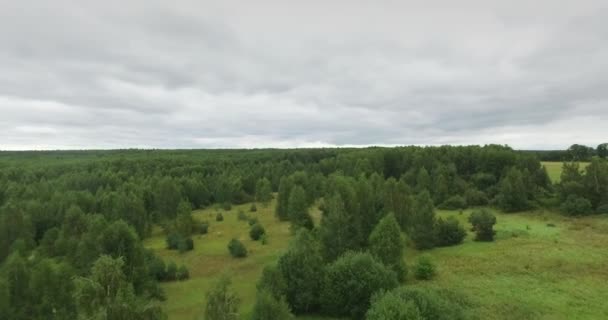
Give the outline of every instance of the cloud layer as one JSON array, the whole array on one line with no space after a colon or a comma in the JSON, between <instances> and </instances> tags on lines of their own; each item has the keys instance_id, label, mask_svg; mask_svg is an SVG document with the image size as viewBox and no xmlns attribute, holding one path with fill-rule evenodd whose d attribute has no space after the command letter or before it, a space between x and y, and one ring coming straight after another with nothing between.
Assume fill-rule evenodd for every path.
<instances>
[{"instance_id":1,"label":"cloud layer","mask_svg":"<svg viewBox=\"0 0 608 320\"><path fill-rule=\"evenodd\" d=\"M44 1L23 0L3 3L0 19L0 149L50 149L147 147L164 148L348 146L370 145L503 143L518 148L564 148L573 143L595 145L608 140L608 7L604 1L424 1L304 1Z\"/></svg>"}]
</instances>

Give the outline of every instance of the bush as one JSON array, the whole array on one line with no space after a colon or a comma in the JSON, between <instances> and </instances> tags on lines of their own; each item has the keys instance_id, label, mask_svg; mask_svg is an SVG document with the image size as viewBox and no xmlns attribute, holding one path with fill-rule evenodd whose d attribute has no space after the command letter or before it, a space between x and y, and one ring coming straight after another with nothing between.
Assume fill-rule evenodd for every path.
<instances>
[{"instance_id":1,"label":"bush","mask_svg":"<svg viewBox=\"0 0 608 320\"><path fill-rule=\"evenodd\" d=\"M369 307L371 298L374 293L378 291L392 289L398 285L397 277L394 272L381 263L376 261L369 253L360 253L348 252L340 257L326 268L325 278L321 295L321 301L323 309L327 314L340 317L346 316L356 319L361 319Z\"/></svg>"},{"instance_id":2,"label":"bush","mask_svg":"<svg viewBox=\"0 0 608 320\"><path fill-rule=\"evenodd\" d=\"M266 234L265 233L265 230L261 224L257 223L252 226L251 225L250 231L249 233L252 240L256 241L260 239L262 235Z\"/></svg>"},{"instance_id":3,"label":"bush","mask_svg":"<svg viewBox=\"0 0 608 320\"><path fill-rule=\"evenodd\" d=\"M415 275L416 279L421 280L430 280L435 276L436 272L436 268L432 261L427 256L420 256L415 266Z\"/></svg>"},{"instance_id":4,"label":"bush","mask_svg":"<svg viewBox=\"0 0 608 320\"><path fill-rule=\"evenodd\" d=\"M240 304L240 300L235 293L230 290L231 280L223 275L207 294L206 301L206 305L204 315L204 320L235 320L239 319L238 309Z\"/></svg>"},{"instance_id":5,"label":"bush","mask_svg":"<svg viewBox=\"0 0 608 320\"><path fill-rule=\"evenodd\" d=\"M372 299L372 304L367 314L366 320L418 319L449 320L462 320L466 318L463 307L469 303L459 295L449 291L418 287L411 287L405 286L386 292L376 294Z\"/></svg>"},{"instance_id":6,"label":"bush","mask_svg":"<svg viewBox=\"0 0 608 320\"><path fill-rule=\"evenodd\" d=\"M255 217L253 217L249 219L248 222L249 225L252 226L257 223L258 223L258 219Z\"/></svg>"},{"instance_id":7,"label":"bush","mask_svg":"<svg viewBox=\"0 0 608 320\"><path fill-rule=\"evenodd\" d=\"M201 234L208 234L209 222L205 221L202 222L198 223L195 226L195 232Z\"/></svg>"},{"instance_id":8,"label":"bush","mask_svg":"<svg viewBox=\"0 0 608 320\"><path fill-rule=\"evenodd\" d=\"M266 245L268 243L267 234L266 235L265 233L261 236L260 241L262 245Z\"/></svg>"},{"instance_id":9,"label":"bush","mask_svg":"<svg viewBox=\"0 0 608 320\"><path fill-rule=\"evenodd\" d=\"M603 204L605 205L601 205L596 209L596 213L599 214L608 214L608 204Z\"/></svg>"},{"instance_id":10,"label":"bush","mask_svg":"<svg viewBox=\"0 0 608 320\"><path fill-rule=\"evenodd\" d=\"M189 272L187 268L183 265L179 267L176 272L176 279L182 281L180 280L185 280L189 278Z\"/></svg>"},{"instance_id":11,"label":"bush","mask_svg":"<svg viewBox=\"0 0 608 320\"><path fill-rule=\"evenodd\" d=\"M168 263L167 268L165 280L170 281L172 281L176 279L177 269L177 265L175 264L176 263L172 261Z\"/></svg>"},{"instance_id":12,"label":"bush","mask_svg":"<svg viewBox=\"0 0 608 320\"><path fill-rule=\"evenodd\" d=\"M164 261L159 257L150 252L147 256L148 258L147 267L148 265L148 271L150 275L158 281L162 281L165 280L166 276L166 266Z\"/></svg>"},{"instance_id":13,"label":"bush","mask_svg":"<svg viewBox=\"0 0 608 320\"><path fill-rule=\"evenodd\" d=\"M221 212L218 212L216 216L216 221L220 222L224 220L223 216Z\"/></svg>"},{"instance_id":14,"label":"bush","mask_svg":"<svg viewBox=\"0 0 608 320\"><path fill-rule=\"evenodd\" d=\"M456 218L451 216L445 220L440 217L437 221L435 230L437 239L436 241L438 246L448 246L460 244L466 236L466 231Z\"/></svg>"},{"instance_id":15,"label":"bush","mask_svg":"<svg viewBox=\"0 0 608 320\"><path fill-rule=\"evenodd\" d=\"M222 205L223 210L228 211L230 211L232 208L232 204L229 202L224 202Z\"/></svg>"},{"instance_id":16,"label":"bush","mask_svg":"<svg viewBox=\"0 0 608 320\"><path fill-rule=\"evenodd\" d=\"M233 257L240 258L246 257L247 255L247 250L242 242L235 238L232 238L228 245L228 249L230 253Z\"/></svg>"},{"instance_id":17,"label":"bush","mask_svg":"<svg viewBox=\"0 0 608 320\"><path fill-rule=\"evenodd\" d=\"M193 241L191 238L182 238L179 243L178 246L178 251L181 253L183 253L187 251L193 250L194 246Z\"/></svg>"},{"instance_id":18,"label":"bush","mask_svg":"<svg viewBox=\"0 0 608 320\"><path fill-rule=\"evenodd\" d=\"M489 210L485 209L480 209L482 210L477 210L472 213L469 218L469 222L473 225L473 229L476 233L475 241L493 241L494 239L495 232L493 229L494 224L496 224L496 218Z\"/></svg>"},{"instance_id":19,"label":"bush","mask_svg":"<svg viewBox=\"0 0 608 320\"><path fill-rule=\"evenodd\" d=\"M467 205L472 206L480 206L487 205L489 201L487 196L484 192L477 189L468 189L465 193L465 198Z\"/></svg>"},{"instance_id":20,"label":"bush","mask_svg":"<svg viewBox=\"0 0 608 320\"><path fill-rule=\"evenodd\" d=\"M240 221L244 221L249 220L249 218L245 213L244 211L240 210L239 210L237 215L237 219Z\"/></svg>"},{"instance_id":21,"label":"bush","mask_svg":"<svg viewBox=\"0 0 608 320\"><path fill-rule=\"evenodd\" d=\"M257 208L254 202L250 207L250 211L249 209L250 212L256 212L257 210Z\"/></svg>"},{"instance_id":22,"label":"bush","mask_svg":"<svg viewBox=\"0 0 608 320\"><path fill-rule=\"evenodd\" d=\"M267 291L264 290L257 292L255 305L254 305L251 318L253 320L286 320L295 319L294 315L291 312L290 308L286 302L284 296L276 297Z\"/></svg>"},{"instance_id":23,"label":"bush","mask_svg":"<svg viewBox=\"0 0 608 320\"><path fill-rule=\"evenodd\" d=\"M463 209L467 207L467 203L464 197L457 195L451 197L446 200L441 204L439 206L440 209L452 210Z\"/></svg>"},{"instance_id":24,"label":"bush","mask_svg":"<svg viewBox=\"0 0 608 320\"><path fill-rule=\"evenodd\" d=\"M593 211L591 202L587 199L574 195L569 195L567 199L561 204L560 208L565 214L570 215L584 215L592 213Z\"/></svg>"}]
</instances>

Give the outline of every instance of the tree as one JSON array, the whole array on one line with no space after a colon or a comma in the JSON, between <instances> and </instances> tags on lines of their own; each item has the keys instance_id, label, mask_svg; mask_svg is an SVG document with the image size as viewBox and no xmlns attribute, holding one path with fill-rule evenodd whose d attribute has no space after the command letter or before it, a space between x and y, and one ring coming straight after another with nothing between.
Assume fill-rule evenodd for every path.
<instances>
[{"instance_id":1,"label":"tree","mask_svg":"<svg viewBox=\"0 0 608 320\"><path fill-rule=\"evenodd\" d=\"M435 276L436 272L436 268L432 261L426 256L420 256L414 268L414 272L416 279L421 280L430 280Z\"/></svg>"},{"instance_id":2,"label":"tree","mask_svg":"<svg viewBox=\"0 0 608 320\"><path fill-rule=\"evenodd\" d=\"M181 199L181 194L178 186L172 178L168 177L164 177L159 183L155 190L154 197L155 205L158 212L162 217L171 218L175 218L177 212L177 208Z\"/></svg>"},{"instance_id":3,"label":"tree","mask_svg":"<svg viewBox=\"0 0 608 320\"><path fill-rule=\"evenodd\" d=\"M256 223L252 225L250 229L250 238L255 241L259 240L265 233L265 230L261 224L257 223Z\"/></svg>"},{"instance_id":4,"label":"tree","mask_svg":"<svg viewBox=\"0 0 608 320\"><path fill-rule=\"evenodd\" d=\"M418 192L422 192L425 190L430 191L431 189L432 181L430 176L426 168L422 167L419 171L416 180L416 189Z\"/></svg>"},{"instance_id":5,"label":"tree","mask_svg":"<svg viewBox=\"0 0 608 320\"><path fill-rule=\"evenodd\" d=\"M493 241L494 239L495 232L493 229L494 224L496 224L496 218L489 210L485 209L480 209L472 212L469 218L469 222L471 223L476 234L475 240L480 241Z\"/></svg>"},{"instance_id":6,"label":"tree","mask_svg":"<svg viewBox=\"0 0 608 320\"><path fill-rule=\"evenodd\" d=\"M575 161L588 161L593 155L595 151L593 148L586 146L578 144L572 144L567 150L567 152L570 158L570 160Z\"/></svg>"},{"instance_id":7,"label":"tree","mask_svg":"<svg viewBox=\"0 0 608 320\"><path fill-rule=\"evenodd\" d=\"M230 290L231 280L226 276L222 276L215 284L207 294L206 298L207 298L204 314L204 320L235 320L239 319L238 309L240 304L240 300L237 295Z\"/></svg>"},{"instance_id":8,"label":"tree","mask_svg":"<svg viewBox=\"0 0 608 320\"><path fill-rule=\"evenodd\" d=\"M355 319L361 319L369 307L370 303L370 299L375 292L379 291L392 289L398 285L397 279L395 273L379 262L375 261L369 253L358 253L348 252L327 267L321 294L321 303L326 314L334 316L348 316Z\"/></svg>"},{"instance_id":9,"label":"tree","mask_svg":"<svg viewBox=\"0 0 608 320\"><path fill-rule=\"evenodd\" d=\"M437 246L448 246L460 244L466 236L466 231L456 218L451 216L446 219L440 218L438 220L435 228L436 236L436 242Z\"/></svg>"},{"instance_id":10,"label":"tree","mask_svg":"<svg viewBox=\"0 0 608 320\"><path fill-rule=\"evenodd\" d=\"M247 256L248 253L246 248L243 243L239 240L235 238L232 238L228 245L228 249L230 253L233 257L239 258L243 258Z\"/></svg>"},{"instance_id":11,"label":"tree","mask_svg":"<svg viewBox=\"0 0 608 320\"><path fill-rule=\"evenodd\" d=\"M406 230L411 221L412 210L411 205L411 190L404 180L400 180L398 181L393 178L388 178L385 184L384 197L384 212L393 212L402 230Z\"/></svg>"},{"instance_id":12,"label":"tree","mask_svg":"<svg viewBox=\"0 0 608 320\"><path fill-rule=\"evenodd\" d=\"M295 318L283 296L278 298L266 290L257 291L256 300L254 305L251 320L290 320Z\"/></svg>"},{"instance_id":13,"label":"tree","mask_svg":"<svg viewBox=\"0 0 608 320\"><path fill-rule=\"evenodd\" d=\"M359 235L354 217L346 211L344 203L341 196L337 193L326 200L326 210L323 215L320 226L320 236L323 247L324 255L328 261L332 261L348 250L354 250L360 247Z\"/></svg>"},{"instance_id":14,"label":"tree","mask_svg":"<svg viewBox=\"0 0 608 320\"><path fill-rule=\"evenodd\" d=\"M463 309L460 305L464 299L449 291L433 289L428 287L419 287L403 286L387 292L383 292L376 294L373 298L373 302L367 314L367 320L404 319L413 319L454 320L462 320L466 319ZM392 317L395 315L403 317Z\"/></svg>"},{"instance_id":15,"label":"tree","mask_svg":"<svg viewBox=\"0 0 608 320\"><path fill-rule=\"evenodd\" d=\"M288 206L291 189L292 189L294 185L292 180L288 177L282 177L279 184L277 200L277 205L275 211L276 215L280 220L285 221L289 219L289 213Z\"/></svg>"},{"instance_id":16,"label":"tree","mask_svg":"<svg viewBox=\"0 0 608 320\"><path fill-rule=\"evenodd\" d=\"M514 167L512 167L507 173L505 177L500 181L499 194L497 198L497 205L503 210L507 212L512 212L524 210L529 208L526 189L521 171Z\"/></svg>"},{"instance_id":17,"label":"tree","mask_svg":"<svg viewBox=\"0 0 608 320\"><path fill-rule=\"evenodd\" d=\"M585 215L593 213L592 203L587 199L574 195L569 195L567 199L560 206L560 210L566 214L572 216L581 215Z\"/></svg>"},{"instance_id":18,"label":"tree","mask_svg":"<svg viewBox=\"0 0 608 320\"><path fill-rule=\"evenodd\" d=\"M435 216L435 212L432 200L428 191L424 190L415 197L414 204L414 211L412 224L410 234L410 236L418 249L429 249L434 247L435 243L435 234L434 229L436 221Z\"/></svg>"},{"instance_id":19,"label":"tree","mask_svg":"<svg viewBox=\"0 0 608 320\"><path fill-rule=\"evenodd\" d=\"M404 258L404 240L398 223L393 213L390 213L383 218L382 218L373 230L369 239L369 251L376 259L394 271L399 281L403 281L406 274L406 268L403 260Z\"/></svg>"},{"instance_id":20,"label":"tree","mask_svg":"<svg viewBox=\"0 0 608 320\"><path fill-rule=\"evenodd\" d=\"M308 212L308 205L306 193L301 186L295 186L291 191L289 197L288 204L288 208L289 218L291 222L291 227L293 232L297 231L297 229L302 227L304 228L311 229L314 227L312 219Z\"/></svg>"},{"instance_id":21,"label":"tree","mask_svg":"<svg viewBox=\"0 0 608 320\"><path fill-rule=\"evenodd\" d=\"M294 313L298 314L313 311L318 307L318 294L320 289L323 272L323 260L318 242L308 229L300 229L291 243L286 253L279 258L277 266L286 282L285 296Z\"/></svg>"},{"instance_id":22,"label":"tree","mask_svg":"<svg viewBox=\"0 0 608 320\"><path fill-rule=\"evenodd\" d=\"M604 159L608 157L608 143L602 143L597 146L596 153L598 156L599 157Z\"/></svg>"},{"instance_id":23,"label":"tree","mask_svg":"<svg viewBox=\"0 0 608 320\"><path fill-rule=\"evenodd\" d=\"M258 282L256 286L258 292L265 291L271 294L276 298L284 296L287 289L287 285L286 281L278 267L274 265L270 265L265 267L262 272L262 275Z\"/></svg>"},{"instance_id":24,"label":"tree","mask_svg":"<svg viewBox=\"0 0 608 320\"><path fill-rule=\"evenodd\" d=\"M75 280L75 290L74 297L78 310L79 317L82 319L106 319L110 320L131 319L141 320L154 319L164 319L164 315L158 305L136 296L132 285L127 280L123 272L124 262L122 258L113 258L103 254L93 265L91 269L91 275L88 277L77 277Z\"/></svg>"},{"instance_id":25,"label":"tree","mask_svg":"<svg viewBox=\"0 0 608 320\"><path fill-rule=\"evenodd\" d=\"M257 201L266 205L269 203L272 198L272 189L270 181L266 178L265 177L260 179L259 179L257 183L256 184L256 199Z\"/></svg>"}]
</instances>

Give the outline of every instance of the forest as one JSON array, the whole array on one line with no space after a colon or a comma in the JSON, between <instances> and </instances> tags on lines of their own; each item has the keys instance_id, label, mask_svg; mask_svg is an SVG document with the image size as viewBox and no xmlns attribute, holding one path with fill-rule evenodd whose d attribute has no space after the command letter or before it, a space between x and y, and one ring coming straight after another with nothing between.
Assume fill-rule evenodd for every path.
<instances>
[{"instance_id":1,"label":"forest","mask_svg":"<svg viewBox=\"0 0 608 320\"><path fill-rule=\"evenodd\" d=\"M576 145L564 151L519 151L503 145L469 146L222 150L109 150L0 152L0 319L193 319L223 320L230 319L480 319L489 318L476 312L474 299L441 282L430 285L439 272L451 272L425 253L411 260L410 252L431 253L460 246L469 236L474 243L498 245L502 235L497 229L503 216L516 219L542 211L554 213L572 223L599 216L602 223L588 228L603 228L608 209L608 176L607 143L594 148ZM194 283L194 276L205 280L205 294L190 297L197 306L188 317L172 313L168 305L180 302L174 294L179 284ZM227 263L247 263L228 272L204 273L191 267L201 252L217 255ZM233 221L246 230L242 237L227 236L230 231L220 225ZM558 181L552 181L544 161L561 161ZM245 284L234 282L235 274L253 268L257 270ZM244 300L240 285L248 285L256 292ZM540 318L544 315L531 311L518 318ZM534 224L525 221L524 233L533 233ZM262 252L268 252L268 260L254 260ZM598 279L608 280L606 272L597 271ZM222 244L211 246L211 237L219 238ZM596 315L608 315L604 307ZM244 312L243 302L251 306ZM482 269L475 277L485 276ZM550 230L550 222L541 226Z\"/></svg>"}]
</instances>

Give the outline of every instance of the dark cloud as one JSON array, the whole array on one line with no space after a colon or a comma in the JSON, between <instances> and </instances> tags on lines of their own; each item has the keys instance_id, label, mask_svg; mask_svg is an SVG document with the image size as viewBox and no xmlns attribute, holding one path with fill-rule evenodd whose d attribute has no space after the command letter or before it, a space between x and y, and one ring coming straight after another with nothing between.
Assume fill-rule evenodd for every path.
<instances>
[{"instance_id":1,"label":"dark cloud","mask_svg":"<svg viewBox=\"0 0 608 320\"><path fill-rule=\"evenodd\" d=\"M0 149L161 147L172 148L364 145L506 143L518 148L563 148L573 143L597 144L606 140L605 125L608 115L608 8L603 1L428 1L424 3L404 1L181 1L63 1L43 2L26 0L5 3L0 13Z\"/></svg>"}]
</instances>

